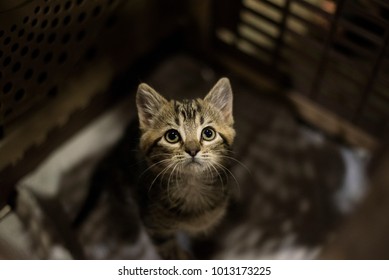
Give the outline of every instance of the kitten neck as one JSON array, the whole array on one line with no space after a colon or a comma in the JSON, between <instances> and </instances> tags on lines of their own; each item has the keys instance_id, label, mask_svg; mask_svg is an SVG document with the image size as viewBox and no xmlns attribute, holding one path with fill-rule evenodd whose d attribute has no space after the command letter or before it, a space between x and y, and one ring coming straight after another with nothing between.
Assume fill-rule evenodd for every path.
<instances>
[{"instance_id":1,"label":"kitten neck","mask_svg":"<svg viewBox=\"0 0 389 280\"><path fill-rule=\"evenodd\" d=\"M179 179L175 180L169 184L165 181L164 191L166 198L173 207L179 206L183 212L201 212L206 211L227 198L228 189L222 177L214 176L212 177L205 174L197 174L197 175L186 173L188 174L182 174Z\"/></svg>"}]
</instances>

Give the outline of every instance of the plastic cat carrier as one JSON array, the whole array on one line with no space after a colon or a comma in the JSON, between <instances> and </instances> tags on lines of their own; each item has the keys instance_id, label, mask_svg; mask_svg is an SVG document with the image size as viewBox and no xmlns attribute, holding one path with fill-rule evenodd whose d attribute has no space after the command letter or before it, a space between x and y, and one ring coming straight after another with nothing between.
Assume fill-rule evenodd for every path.
<instances>
[{"instance_id":1,"label":"plastic cat carrier","mask_svg":"<svg viewBox=\"0 0 389 280\"><path fill-rule=\"evenodd\" d=\"M257 241L249 246L217 253L218 248L225 248L239 236L233 233L218 243L208 240L197 240L198 256L222 258L256 257L267 258L386 258L389 225L379 217L388 209L389 196L386 185L389 179L383 170L388 166L386 152L372 162L372 180L359 179L358 184L372 185L354 212L340 220L333 218L333 209L322 206L322 197L327 197L327 186L341 185L346 180L336 172L345 170L344 163L330 161L343 155L332 146L339 145L373 155L380 149L388 132L389 117L388 64L389 4L382 0L230 0L173 1L69 0L0 1L0 230L0 258L155 258L155 251L147 249L148 236L130 234L126 231L118 234L115 245L107 249L101 236L91 238L91 244L85 245L85 237L103 223L97 213L78 239L69 225L85 191L75 187L81 184L77 176L87 178L97 160L117 138L125 123L136 114L133 99L137 84L147 81L174 97L184 98L198 92L204 93L221 74L231 78L236 100L237 158L251 170L251 180L259 180L266 195L252 202L253 208L264 212L276 208L261 206L264 199L273 199L269 184L291 182L297 185L316 185L320 190L303 189L309 193L308 198L318 199L318 204L310 204L305 200L280 206L282 215L300 211L312 224L295 216L276 221L278 225L252 235L251 227L264 227L264 222L240 230ZM284 247L309 248L304 255L273 254L277 246L263 240L264 236L280 241ZM239 180L242 170L237 167L233 172L241 188L253 184L247 179ZM120 245L124 236L132 236L130 249ZM286 190L280 192L281 200L298 194ZM246 255L242 251L258 246L256 254ZM262 168L275 158L280 160L271 168ZM291 228L296 229L299 235L283 235ZM251 211L237 209L238 214L250 216ZM314 145L324 142L329 143L323 150ZM224 225L220 229L228 233L232 226ZM310 142L308 151L304 138L307 134ZM294 179L301 173L309 179ZM339 234L324 234L329 228ZM360 246L361 240L368 240L367 245ZM93 133L97 126L103 132ZM364 165L353 173L366 169ZM210 255L209 247L217 251ZM277 137L266 137L276 132ZM306 214L308 208L314 211Z\"/></svg>"}]
</instances>

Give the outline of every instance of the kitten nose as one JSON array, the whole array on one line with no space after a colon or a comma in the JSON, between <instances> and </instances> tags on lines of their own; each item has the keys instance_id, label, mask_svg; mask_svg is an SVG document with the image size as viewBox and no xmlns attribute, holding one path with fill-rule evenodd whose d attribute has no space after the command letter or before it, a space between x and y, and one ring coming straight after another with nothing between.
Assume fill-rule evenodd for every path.
<instances>
[{"instance_id":1,"label":"kitten nose","mask_svg":"<svg viewBox=\"0 0 389 280\"><path fill-rule=\"evenodd\" d=\"M185 149L185 152L192 156L193 157L197 156L196 155L199 151L199 149L197 148L193 148L195 149Z\"/></svg>"},{"instance_id":2,"label":"kitten nose","mask_svg":"<svg viewBox=\"0 0 389 280\"><path fill-rule=\"evenodd\" d=\"M195 157L198 152L200 151L200 147L198 143L193 142L189 142L185 147L185 152L192 156L193 157Z\"/></svg>"}]
</instances>

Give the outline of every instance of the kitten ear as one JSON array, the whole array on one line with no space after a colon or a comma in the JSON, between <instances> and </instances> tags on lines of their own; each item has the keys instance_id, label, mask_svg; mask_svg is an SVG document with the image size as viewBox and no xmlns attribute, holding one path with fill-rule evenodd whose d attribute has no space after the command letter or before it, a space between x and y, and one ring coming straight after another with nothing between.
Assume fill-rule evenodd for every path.
<instances>
[{"instance_id":1,"label":"kitten ear","mask_svg":"<svg viewBox=\"0 0 389 280\"><path fill-rule=\"evenodd\" d=\"M224 117L226 122L231 123L233 122L232 110L233 108L233 96L231 86L228 78L223 77L219 80L206 96L203 100L208 102L221 111Z\"/></svg>"},{"instance_id":2,"label":"kitten ear","mask_svg":"<svg viewBox=\"0 0 389 280\"><path fill-rule=\"evenodd\" d=\"M149 126L152 120L159 111L162 106L168 102L167 100L148 85L143 83L138 86L136 97L136 102L139 120L141 128L145 128Z\"/></svg>"}]
</instances>

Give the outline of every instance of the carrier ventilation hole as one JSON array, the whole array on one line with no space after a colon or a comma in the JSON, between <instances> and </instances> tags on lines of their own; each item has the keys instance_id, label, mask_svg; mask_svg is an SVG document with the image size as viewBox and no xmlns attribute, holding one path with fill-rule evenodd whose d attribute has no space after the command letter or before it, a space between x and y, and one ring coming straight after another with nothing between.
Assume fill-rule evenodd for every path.
<instances>
[{"instance_id":1,"label":"carrier ventilation hole","mask_svg":"<svg viewBox=\"0 0 389 280\"><path fill-rule=\"evenodd\" d=\"M12 72L15 73L19 71L21 67L21 63L20 62L16 62L13 66L12 68Z\"/></svg>"},{"instance_id":2,"label":"carrier ventilation hole","mask_svg":"<svg viewBox=\"0 0 389 280\"><path fill-rule=\"evenodd\" d=\"M76 40L80 42L81 41L85 38L86 34L85 30L81 30L78 34L77 33Z\"/></svg>"},{"instance_id":3,"label":"carrier ventilation hole","mask_svg":"<svg viewBox=\"0 0 389 280\"><path fill-rule=\"evenodd\" d=\"M8 45L11 41L11 36L10 38L9 36L5 38L3 43L4 45Z\"/></svg>"},{"instance_id":4,"label":"carrier ventilation hole","mask_svg":"<svg viewBox=\"0 0 389 280\"><path fill-rule=\"evenodd\" d=\"M43 20L41 24L41 28L44 29L46 28L48 24L48 20L46 19L44 20Z\"/></svg>"},{"instance_id":5,"label":"carrier ventilation hole","mask_svg":"<svg viewBox=\"0 0 389 280\"><path fill-rule=\"evenodd\" d=\"M70 39L71 39L71 35L69 33L65 33L62 39L62 44L66 44L69 43Z\"/></svg>"},{"instance_id":6,"label":"carrier ventilation hole","mask_svg":"<svg viewBox=\"0 0 389 280\"><path fill-rule=\"evenodd\" d=\"M67 61L68 56L67 52L63 52L59 55L58 59L58 63L61 64L65 63L66 59Z\"/></svg>"},{"instance_id":7,"label":"carrier ventilation hole","mask_svg":"<svg viewBox=\"0 0 389 280\"><path fill-rule=\"evenodd\" d=\"M8 56L4 59L3 64L4 68L5 67L9 65L10 64L12 60L10 56Z\"/></svg>"},{"instance_id":8,"label":"carrier ventilation hole","mask_svg":"<svg viewBox=\"0 0 389 280\"><path fill-rule=\"evenodd\" d=\"M52 22L51 23L51 27L54 28L57 26L58 26L59 22L59 19L58 18L54 18Z\"/></svg>"},{"instance_id":9,"label":"carrier ventilation hole","mask_svg":"<svg viewBox=\"0 0 389 280\"><path fill-rule=\"evenodd\" d=\"M69 15L67 15L63 20L63 24L64 26L68 26L70 24L71 20L71 16Z\"/></svg>"},{"instance_id":10,"label":"carrier ventilation hole","mask_svg":"<svg viewBox=\"0 0 389 280\"><path fill-rule=\"evenodd\" d=\"M56 14L60 11L61 7L59 4L55 6L53 10L54 14Z\"/></svg>"},{"instance_id":11,"label":"carrier ventilation hole","mask_svg":"<svg viewBox=\"0 0 389 280\"><path fill-rule=\"evenodd\" d=\"M25 46L21 49L20 54L23 58L28 52L29 48L26 46Z\"/></svg>"},{"instance_id":12,"label":"carrier ventilation hole","mask_svg":"<svg viewBox=\"0 0 389 280\"><path fill-rule=\"evenodd\" d=\"M11 48L11 52L14 52L18 50L19 46L19 45L20 44L16 43L14 44L13 44Z\"/></svg>"},{"instance_id":13,"label":"carrier ventilation hole","mask_svg":"<svg viewBox=\"0 0 389 280\"><path fill-rule=\"evenodd\" d=\"M43 41L45 36L44 33L40 33L36 38L36 41L38 44L42 42Z\"/></svg>"},{"instance_id":14,"label":"carrier ventilation hole","mask_svg":"<svg viewBox=\"0 0 389 280\"><path fill-rule=\"evenodd\" d=\"M80 23L84 22L87 16L86 12L82 12L78 17L78 22Z\"/></svg>"},{"instance_id":15,"label":"carrier ventilation hole","mask_svg":"<svg viewBox=\"0 0 389 280\"><path fill-rule=\"evenodd\" d=\"M34 32L30 32L27 37L27 41L29 42L33 40L35 35Z\"/></svg>"},{"instance_id":16,"label":"carrier ventilation hole","mask_svg":"<svg viewBox=\"0 0 389 280\"><path fill-rule=\"evenodd\" d=\"M97 48L94 46L90 46L92 47L89 47L86 51L84 55L85 60L87 61L91 61L96 57L97 53Z\"/></svg>"},{"instance_id":17,"label":"carrier ventilation hole","mask_svg":"<svg viewBox=\"0 0 389 280\"><path fill-rule=\"evenodd\" d=\"M37 79L37 83L39 84L43 84L47 79L47 72L43 72L39 74Z\"/></svg>"},{"instance_id":18,"label":"carrier ventilation hole","mask_svg":"<svg viewBox=\"0 0 389 280\"><path fill-rule=\"evenodd\" d=\"M101 7L100 6L96 6L93 10L92 12L92 16L97 17L101 12Z\"/></svg>"},{"instance_id":19,"label":"carrier ventilation hole","mask_svg":"<svg viewBox=\"0 0 389 280\"><path fill-rule=\"evenodd\" d=\"M25 33L25 30L24 29L20 29L19 34L18 32L18 37L22 37Z\"/></svg>"},{"instance_id":20,"label":"carrier ventilation hole","mask_svg":"<svg viewBox=\"0 0 389 280\"><path fill-rule=\"evenodd\" d=\"M31 26L34 27L37 25L38 21L36 18L31 21Z\"/></svg>"},{"instance_id":21,"label":"carrier ventilation hole","mask_svg":"<svg viewBox=\"0 0 389 280\"><path fill-rule=\"evenodd\" d=\"M26 70L24 75L24 79L26 80L30 80L32 78L33 74L33 70L30 68Z\"/></svg>"},{"instance_id":22,"label":"carrier ventilation hole","mask_svg":"<svg viewBox=\"0 0 389 280\"><path fill-rule=\"evenodd\" d=\"M13 84L10 82L6 83L3 87L3 93L5 94L9 94L7 93L11 92L12 88L13 88Z\"/></svg>"},{"instance_id":23,"label":"carrier ventilation hole","mask_svg":"<svg viewBox=\"0 0 389 280\"><path fill-rule=\"evenodd\" d=\"M52 60L53 54L51 51L49 52L45 55L43 60L45 64L47 64L51 62Z\"/></svg>"},{"instance_id":24,"label":"carrier ventilation hole","mask_svg":"<svg viewBox=\"0 0 389 280\"><path fill-rule=\"evenodd\" d=\"M12 114L13 110L12 108L9 108L5 111L4 116L5 117L7 117Z\"/></svg>"},{"instance_id":25,"label":"carrier ventilation hole","mask_svg":"<svg viewBox=\"0 0 389 280\"><path fill-rule=\"evenodd\" d=\"M22 89L17 90L15 94L14 99L16 102L20 102L24 97L25 95L25 91L22 87Z\"/></svg>"},{"instance_id":26,"label":"carrier ventilation hole","mask_svg":"<svg viewBox=\"0 0 389 280\"><path fill-rule=\"evenodd\" d=\"M38 58L39 54L40 54L40 50L36 48L36 50L35 48L31 54L31 58L34 59Z\"/></svg>"},{"instance_id":27,"label":"carrier ventilation hole","mask_svg":"<svg viewBox=\"0 0 389 280\"><path fill-rule=\"evenodd\" d=\"M65 11L66 10L70 10L70 9L72 6L72 2L71 1L67 1L64 6Z\"/></svg>"},{"instance_id":28,"label":"carrier ventilation hole","mask_svg":"<svg viewBox=\"0 0 389 280\"><path fill-rule=\"evenodd\" d=\"M52 97L54 97L58 95L58 89L56 85L55 87L53 87L47 92L47 96Z\"/></svg>"},{"instance_id":29,"label":"carrier ventilation hole","mask_svg":"<svg viewBox=\"0 0 389 280\"><path fill-rule=\"evenodd\" d=\"M56 34L54 33L52 33L48 36L47 41L50 45L51 44L55 41L56 37Z\"/></svg>"}]
</instances>

